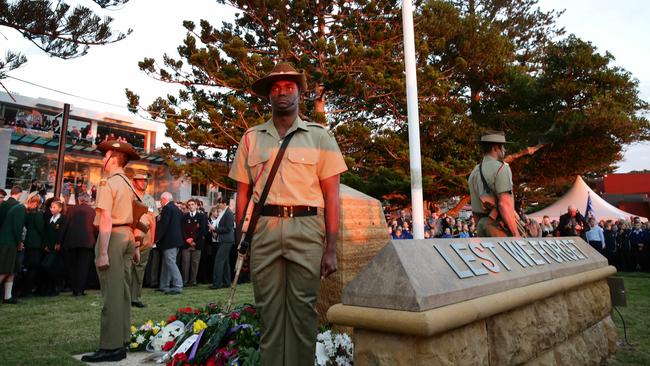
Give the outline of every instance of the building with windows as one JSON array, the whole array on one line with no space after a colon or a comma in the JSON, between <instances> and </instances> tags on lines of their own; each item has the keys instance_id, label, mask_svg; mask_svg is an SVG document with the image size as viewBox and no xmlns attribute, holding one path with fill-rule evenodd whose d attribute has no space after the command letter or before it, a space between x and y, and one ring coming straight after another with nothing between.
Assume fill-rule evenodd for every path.
<instances>
[{"instance_id":1,"label":"building with windows","mask_svg":"<svg viewBox=\"0 0 650 366\"><path fill-rule=\"evenodd\" d=\"M147 192L158 199L161 192L170 191L177 200L184 201L194 197L200 199L209 207L221 194L220 189L201 182L191 182L190 178L176 178L171 176L162 156L156 154L156 148L162 145L164 126L157 122L106 112L98 112L72 106L66 131L61 131L64 103L44 98L35 98L0 92L0 187L9 188L16 184L26 189L34 182L41 182L52 192L55 181L60 134L65 132L64 183L61 193L74 196L74 187L79 187L91 193L93 187L98 185L102 175L102 156L94 147L106 139L122 139L132 144L142 157L140 161L130 163L127 167L127 175L132 176L135 172L148 174L151 178Z\"/></svg>"}]
</instances>

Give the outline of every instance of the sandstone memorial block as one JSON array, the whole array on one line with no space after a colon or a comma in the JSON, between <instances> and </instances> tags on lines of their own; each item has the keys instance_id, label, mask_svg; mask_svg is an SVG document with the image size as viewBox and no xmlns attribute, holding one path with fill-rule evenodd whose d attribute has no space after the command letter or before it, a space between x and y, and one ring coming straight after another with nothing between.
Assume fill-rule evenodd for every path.
<instances>
[{"instance_id":1,"label":"sandstone memorial block","mask_svg":"<svg viewBox=\"0 0 650 366\"><path fill-rule=\"evenodd\" d=\"M387 245L390 241L383 210L380 201L344 185L340 186L340 204L341 210L339 224L339 233L336 253L338 270L321 283L321 287L316 306L322 322L326 322L326 312L333 305L341 302L342 290L375 256L379 251Z\"/></svg>"},{"instance_id":2,"label":"sandstone memorial block","mask_svg":"<svg viewBox=\"0 0 650 366\"><path fill-rule=\"evenodd\" d=\"M598 365L615 352L617 334L610 316L611 302L606 278L616 272L615 268L607 265L607 260L579 237L557 238L490 238L407 240L392 240L343 290L341 303L330 307L327 319L338 326L354 327L355 365L516 365L521 364L568 365Z\"/></svg>"}]
</instances>

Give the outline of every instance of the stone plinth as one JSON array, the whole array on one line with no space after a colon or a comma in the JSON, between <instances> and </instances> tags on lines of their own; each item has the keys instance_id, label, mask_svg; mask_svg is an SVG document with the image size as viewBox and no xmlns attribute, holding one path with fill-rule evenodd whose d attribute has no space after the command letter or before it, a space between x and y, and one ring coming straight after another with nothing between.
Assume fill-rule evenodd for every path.
<instances>
[{"instance_id":1,"label":"stone plinth","mask_svg":"<svg viewBox=\"0 0 650 366\"><path fill-rule=\"evenodd\" d=\"M337 254L338 270L321 283L321 287L316 307L320 315L321 322L326 321L326 313L330 306L341 302L342 290L375 256L378 252L388 244L390 240L382 207L380 202L373 198L344 185L341 185L340 192L341 213L340 217L339 236L337 246Z\"/></svg>"},{"instance_id":2,"label":"stone plinth","mask_svg":"<svg viewBox=\"0 0 650 366\"><path fill-rule=\"evenodd\" d=\"M549 365L599 365L616 350L616 330L610 317L611 303L606 278L617 271L604 258L579 238L545 241L541 246L538 240L518 240L503 238L493 242L483 239L468 239L391 242L344 290L343 304L334 305L328 312L328 320L339 326L353 327L356 365Z\"/></svg>"}]
</instances>

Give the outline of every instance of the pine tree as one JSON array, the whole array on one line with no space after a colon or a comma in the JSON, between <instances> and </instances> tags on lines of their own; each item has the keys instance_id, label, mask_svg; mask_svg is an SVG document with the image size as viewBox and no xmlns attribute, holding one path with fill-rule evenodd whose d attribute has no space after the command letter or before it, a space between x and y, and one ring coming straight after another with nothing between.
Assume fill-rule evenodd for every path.
<instances>
[{"instance_id":1,"label":"pine tree","mask_svg":"<svg viewBox=\"0 0 650 366\"><path fill-rule=\"evenodd\" d=\"M561 42L551 41L564 33L554 23L561 12L543 12L536 7L537 0L416 0L415 26L424 195L431 200L466 194L466 179L479 157L476 140L483 129L501 129L515 142L513 157L517 183L530 189L552 185L579 174L607 170L619 156L623 144L648 138L648 121L637 115L648 107L638 96L638 86L630 74L610 65L611 55L600 56L594 47L572 36ZM216 27L205 20L183 22L188 33L175 58L164 54L162 64L150 57L138 64L144 72L164 82L185 86L178 94L158 98L146 109L166 123L168 136L189 151L197 164L172 165L177 171L221 183L229 161L244 130L268 119L271 113L265 100L251 94L251 82L268 73L277 61L288 61L305 70L310 83L302 114L333 129L350 169L343 177L343 182L377 197L389 195L407 197L410 185L402 36L401 3L393 0L329 1L299 0L263 1L219 1L240 11L234 21ZM559 157L574 149L602 160L586 159L567 170L553 167L564 162ZM568 93L564 98L581 98L581 105L568 106L559 91ZM137 108L140 98L127 89L130 107ZM582 137L603 138L597 145ZM580 68L586 75L575 73Z\"/></svg>"},{"instance_id":2,"label":"pine tree","mask_svg":"<svg viewBox=\"0 0 650 366\"><path fill-rule=\"evenodd\" d=\"M123 39L131 32L130 28L126 33L115 32L111 29L112 17L101 18L86 6L78 5L73 8L64 1L32 0L0 0L0 29L6 27L14 29L44 52L54 57L65 59L75 58L85 55L91 46L112 43ZM17 68L27 62L27 58L18 51L7 50L4 59L0 59L0 80L6 77L8 72ZM102 9L127 3L130 0L94 0Z\"/></svg>"}]
</instances>

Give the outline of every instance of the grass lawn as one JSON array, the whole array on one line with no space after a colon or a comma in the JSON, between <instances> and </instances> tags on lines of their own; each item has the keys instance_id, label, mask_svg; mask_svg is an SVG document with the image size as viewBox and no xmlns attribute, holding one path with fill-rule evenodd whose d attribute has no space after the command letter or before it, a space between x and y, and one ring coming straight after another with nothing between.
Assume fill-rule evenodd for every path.
<instances>
[{"instance_id":1,"label":"grass lawn","mask_svg":"<svg viewBox=\"0 0 650 366\"><path fill-rule=\"evenodd\" d=\"M627 336L629 344L621 344L614 360L608 363L610 365L632 365L645 366L650 365L650 274L646 273L620 273L619 276L625 278L625 286L627 301L627 307L618 308L624 319L627 330ZM624 337L623 324L619 315L614 311L612 316L617 326L620 340L624 343Z\"/></svg>"},{"instance_id":2,"label":"grass lawn","mask_svg":"<svg viewBox=\"0 0 650 366\"><path fill-rule=\"evenodd\" d=\"M18 305L0 305L0 365L23 365L27 366L44 365L60 366L67 365L83 365L71 357L71 355L94 351L98 346L101 304L101 297L99 291L87 291L87 297L71 297L70 293L64 293L56 297L37 297L22 300ZM201 307L211 302L218 303L226 303L230 289L210 290L206 284L195 287L186 288L183 294L175 296L165 295L152 289L143 289L143 300L149 307L142 309L132 307L132 323L138 326L149 319L155 321L164 320L179 307ZM237 304L253 302L252 286L248 284L238 285L235 301Z\"/></svg>"},{"instance_id":3,"label":"grass lawn","mask_svg":"<svg viewBox=\"0 0 650 366\"><path fill-rule=\"evenodd\" d=\"M0 304L0 365L81 365L71 355L89 352L97 348L101 299L98 291L88 291L88 297L74 298L67 294L63 294L57 297L35 298L24 300L17 306ZM628 306L620 309L626 322L629 345L621 345L617 354L608 364L613 366L626 365L650 365L650 274L632 273L620 275L625 278ZM205 285L185 289L184 295L176 296L165 295L146 288L143 297L148 306L144 309L132 308L132 323L138 325L149 319L156 321L164 319L178 308L183 306L201 307L210 302L225 303L229 294L229 289L211 290ZM236 303L252 303L253 297L250 284L238 286ZM621 341L624 337L622 322L618 314L614 313L614 320L618 328Z\"/></svg>"}]
</instances>

